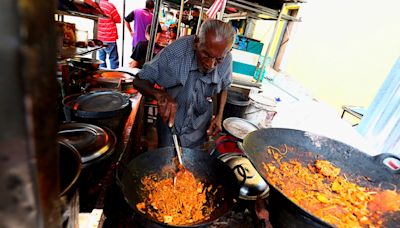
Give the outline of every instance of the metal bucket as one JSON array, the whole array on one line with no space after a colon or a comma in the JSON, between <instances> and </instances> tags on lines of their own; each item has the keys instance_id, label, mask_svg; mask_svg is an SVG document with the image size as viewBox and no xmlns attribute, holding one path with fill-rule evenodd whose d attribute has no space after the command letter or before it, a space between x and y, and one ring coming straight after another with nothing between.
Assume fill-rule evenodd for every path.
<instances>
[{"instance_id":1,"label":"metal bucket","mask_svg":"<svg viewBox=\"0 0 400 228\"><path fill-rule=\"evenodd\" d=\"M248 105L246 110L243 116L243 118L249 121L255 125L261 128L265 128L270 126L273 119L276 113L276 101L272 98L267 97L262 95L263 94L252 94L248 97L250 97L250 104Z\"/></svg>"},{"instance_id":2,"label":"metal bucket","mask_svg":"<svg viewBox=\"0 0 400 228\"><path fill-rule=\"evenodd\" d=\"M223 119L225 119L231 117L237 117L242 118L245 112L247 107L250 103L250 102L247 96L241 93L236 92L232 91L228 91L228 95L226 104L224 110Z\"/></svg>"}]
</instances>

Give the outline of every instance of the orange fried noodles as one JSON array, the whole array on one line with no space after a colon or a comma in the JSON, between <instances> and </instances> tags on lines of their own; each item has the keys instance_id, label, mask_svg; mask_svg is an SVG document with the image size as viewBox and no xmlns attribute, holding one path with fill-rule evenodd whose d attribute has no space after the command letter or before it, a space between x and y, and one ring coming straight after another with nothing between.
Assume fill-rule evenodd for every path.
<instances>
[{"instance_id":1,"label":"orange fried noodles","mask_svg":"<svg viewBox=\"0 0 400 228\"><path fill-rule=\"evenodd\" d=\"M195 223L209 218L211 213L214 209L211 201L207 202L206 192L211 192L212 186L205 188L204 184L196 180L192 173L184 169L183 169L176 174L175 181L173 177L161 180L157 180L155 175L150 175L145 177L141 180L144 186L144 190L148 192L148 196L144 201L136 205L137 209L143 213L147 213L159 221L173 225L186 225Z\"/></svg>"},{"instance_id":2,"label":"orange fried noodles","mask_svg":"<svg viewBox=\"0 0 400 228\"><path fill-rule=\"evenodd\" d=\"M281 160L287 152L286 144L283 151L277 148L269 147L266 151L275 158L274 162L267 164L263 164L267 172L267 178L270 183L279 189L290 199L295 203L314 215L331 224L340 227L379 227L383 222L381 217L382 213L400 211L400 195L397 191L374 189L369 189L348 181L345 175L340 176L340 168L336 167L326 160L316 160L314 164L310 164L306 167L296 160L291 160L287 162L281 162Z\"/></svg>"}]
</instances>

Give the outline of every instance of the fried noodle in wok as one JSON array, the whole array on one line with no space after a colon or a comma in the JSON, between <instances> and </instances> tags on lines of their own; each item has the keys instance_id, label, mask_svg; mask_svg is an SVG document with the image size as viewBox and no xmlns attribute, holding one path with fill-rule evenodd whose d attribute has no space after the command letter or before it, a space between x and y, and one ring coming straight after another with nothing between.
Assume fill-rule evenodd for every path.
<instances>
[{"instance_id":1,"label":"fried noodle in wok","mask_svg":"<svg viewBox=\"0 0 400 228\"><path fill-rule=\"evenodd\" d=\"M279 189L290 199L295 203L314 215L329 223L339 227L377 227L383 223L381 216L383 213L400 211L400 194L394 190L369 189L358 185L347 180L346 175L340 176L340 168L336 167L326 160L316 160L313 164L303 165L298 161L294 159L282 163L281 160L287 153L287 145L280 149L273 147L268 147L266 152L274 157L275 161L267 164L263 163L264 167L267 172L267 178L270 183Z\"/></svg>"},{"instance_id":2,"label":"fried noodle in wok","mask_svg":"<svg viewBox=\"0 0 400 228\"><path fill-rule=\"evenodd\" d=\"M147 213L152 217L159 221L173 225L184 225L193 224L208 219L214 209L211 199L207 201L207 193L215 194L216 190L212 192L212 186L207 187L201 182L195 179L194 175L187 170L181 169L176 175L174 184L174 177L158 180L157 175L150 175L145 177L141 180L144 186L144 190L149 194L143 202L136 204L137 209L143 213Z\"/></svg>"}]
</instances>

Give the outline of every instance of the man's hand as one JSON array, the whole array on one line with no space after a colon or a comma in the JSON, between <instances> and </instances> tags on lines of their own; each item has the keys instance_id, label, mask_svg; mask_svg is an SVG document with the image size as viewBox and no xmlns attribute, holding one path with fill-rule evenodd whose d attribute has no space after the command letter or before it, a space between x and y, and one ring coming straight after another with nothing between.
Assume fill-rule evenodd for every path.
<instances>
[{"instance_id":1,"label":"man's hand","mask_svg":"<svg viewBox=\"0 0 400 228\"><path fill-rule=\"evenodd\" d=\"M165 123L168 123L169 127L173 127L174 121L176 114L177 109L177 105L175 101L169 94L162 90L158 90L157 94L155 96L157 100L158 104L159 112L162 118Z\"/></svg>"},{"instance_id":2,"label":"man's hand","mask_svg":"<svg viewBox=\"0 0 400 228\"><path fill-rule=\"evenodd\" d=\"M133 60L130 62L129 63L129 67L131 68L135 68L139 66L137 65L139 65L137 61Z\"/></svg>"},{"instance_id":3,"label":"man's hand","mask_svg":"<svg viewBox=\"0 0 400 228\"><path fill-rule=\"evenodd\" d=\"M213 116L211 121L210 126L207 131L207 135L210 136L214 136L220 132L222 131L222 116L218 115L217 116Z\"/></svg>"}]
</instances>

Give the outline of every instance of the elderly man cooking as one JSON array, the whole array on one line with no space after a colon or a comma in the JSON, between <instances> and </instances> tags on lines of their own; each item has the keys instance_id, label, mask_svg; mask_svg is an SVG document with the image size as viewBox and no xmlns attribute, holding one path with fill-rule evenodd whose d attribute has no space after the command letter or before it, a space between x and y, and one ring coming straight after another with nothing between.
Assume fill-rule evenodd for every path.
<instances>
[{"instance_id":1,"label":"elderly man cooking","mask_svg":"<svg viewBox=\"0 0 400 228\"><path fill-rule=\"evenodd\" d=\"M182 146L193 149L198 149L205 143L207 134L212 136L222 130L221 125L224 107L227 97L227 89L232 81L232 57L230 52L234 39L234 30L232 26L218 20L207 20L202 24L198 36L185 36L175 41L165 48L151 61L145 64L134 82L135 87L146 96L152 97L158 101L159 115L157 120L158 142L158 147L172 146L173 144L170 128L174 125ZM212 97L217 94L217 114L213 117L213 102ZM154 89L154 83L160 85L163 89Z\"/></svg>"}]
</instances>

